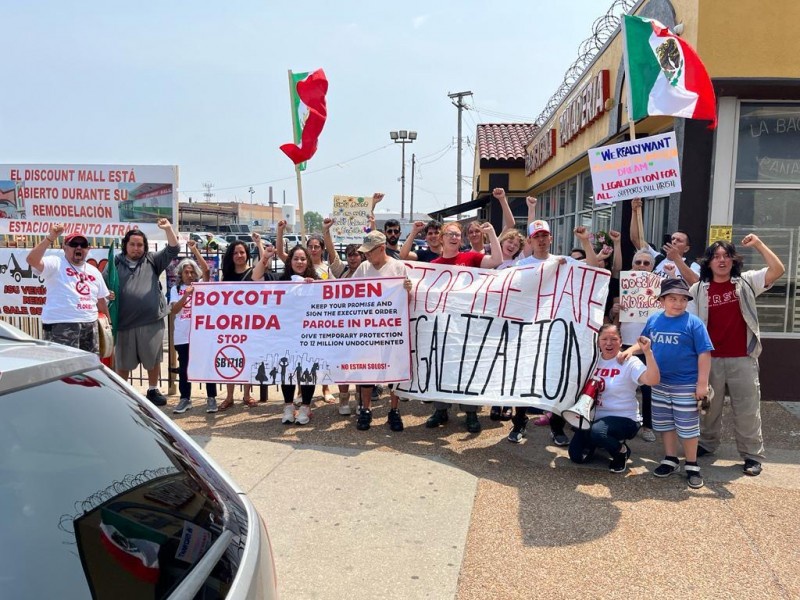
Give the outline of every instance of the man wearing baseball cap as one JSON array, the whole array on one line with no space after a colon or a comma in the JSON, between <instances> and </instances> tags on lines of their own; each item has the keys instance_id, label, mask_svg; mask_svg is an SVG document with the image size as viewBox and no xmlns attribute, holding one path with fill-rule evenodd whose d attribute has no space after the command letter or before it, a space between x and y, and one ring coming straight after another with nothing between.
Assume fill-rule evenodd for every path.
<instances>
[{"instance_id":1,"label":"man wearing baseball cap","mask_svg":"<svg viewBox=\"0 0 800 600\"><path fill-rule=\"evenodd\" d=\"M387 241L386 236L382 232L375 230L370 232L364 237L362 245L358 249L366 258L354 272L352 278L406 277L405 265L400 261L387 255L386 249ZM361 406L358 412L356 426L358 430L369 430L372 420L371 405L373 384L357 386L361 402ZM387 424L392 431L398 432L403 431L403 423L398 409L399 405L399 398L391 390L390 395L390 409L387 420ZM410 290L411 282L406 278L405 283L406 290Z\"/></svg>"},{"instance_id":2,"label":"man wearing baseball cap","mask_svg":"<svg viewBox=\"0 0 800 600\"><path fill-rule=\"evenodd\" d=\"M36 273L43 278L46 291L45 305L42 309L42 321L45 340L51 341L95 353L99 351L97 327L98 310L109 317L106 299L110 294L101 274L96 268L86 262L89 246L88 240L83 234L71 233L64 238L62 254L45 256L45 252L57 239L65 229L62 224L54 224L45 238L27 255L26 260Z\"/></svg>"}]
</instances>

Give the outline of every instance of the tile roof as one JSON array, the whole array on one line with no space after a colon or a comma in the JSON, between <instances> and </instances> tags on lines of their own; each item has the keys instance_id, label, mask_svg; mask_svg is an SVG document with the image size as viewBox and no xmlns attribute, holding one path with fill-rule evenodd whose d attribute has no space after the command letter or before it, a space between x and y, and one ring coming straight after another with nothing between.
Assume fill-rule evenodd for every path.
<instances>
[{"instance_id":1,"label":"tile roof","mask_svg":"<svg viewBox=\"0 0 800 600\"><path fill-rule=\"evenodd\" d=\"M511 160L516 159L525 160L525 147L538 129L534 123L497 123L495 124L477 124L477 141L480 160L491 159Z\"/></svg>"}]
</instances>

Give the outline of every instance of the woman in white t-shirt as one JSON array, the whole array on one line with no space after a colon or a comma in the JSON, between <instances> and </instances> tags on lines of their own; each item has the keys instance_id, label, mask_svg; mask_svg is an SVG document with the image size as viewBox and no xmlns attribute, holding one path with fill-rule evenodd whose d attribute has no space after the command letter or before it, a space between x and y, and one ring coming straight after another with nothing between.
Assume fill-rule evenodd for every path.
<instances>
[{"instance_id":1,"label":"woman in white t-shirt","mask_svg":"<svg viewBox=\"0 0 800 600\"><path fill-rule=\"evenodd\" d=\"M627 461L631 452L626 441L635 437L641 424L641 416L635 390L640 384L654 385L660 382L659 369L652 352L649 338L640 337L638 341L647 359L646 365L633 356L620 364L617 359L621 349L621 337L616 325L606 324L600 328L598 345L601 353L593 377L603 380L604 386L598 397L593 421L590 429L577 431L569 445L569 455L572 462L583 463L590 461L597 447L605 449L611 457L609 471L623 474L627 468Z\"/></svg>"},{"instance_id":2,"label":"woman in white t-shirt","mask_svg":"<svg viewBox=\"0 0 800 600\"><path fill-rule=\"evenodd\" d=\"M210 277L210 269L200 253L196 247L196 242L192 240L188 244L197 261L187 258L180 261L176 270L177 278L176 285L168 289L168 297L171 313L174 317L173 342L178 358L178 367L180 400L173 413L182 414L191 408L191 384L188 380L187 374L189 357L189 334L191 322L191 300L194 289L193 284L200 280L209 281ZM216 384L207 382L207 413L217 413L216 392Z\"/></svg>"}]
</instances>

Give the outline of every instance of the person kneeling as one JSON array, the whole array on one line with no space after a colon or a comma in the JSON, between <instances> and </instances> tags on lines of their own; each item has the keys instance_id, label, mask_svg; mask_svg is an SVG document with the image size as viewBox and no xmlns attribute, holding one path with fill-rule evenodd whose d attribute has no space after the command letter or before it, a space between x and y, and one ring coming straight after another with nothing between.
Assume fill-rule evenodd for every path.
<instances>
[{"instance_id":1,"label":"person kneeling","mask_svg":"<svg viewBox=\"0 0 800 600\"><path fill-rule=\"evenodd\" d=\"M607 324L601 327L599 337L600 358L593 376L603 380L604 386L598 396L595 417L589 430L577 430L569 445L569 457L573 462L584 463L590 461L597 447L605 449L610 455L609 471L623 474L627 469L627 463L631 452L626 442L634 437L643 423L635 391L639 385L655 385L659 383L660 377L658 366L652 355L650 340L644 336L639 338L639 346L648 359L646 365L634 357L628 357L621 365L617 360L621 347L621 338L617 325Z\"/></svg>"}]
</instances>

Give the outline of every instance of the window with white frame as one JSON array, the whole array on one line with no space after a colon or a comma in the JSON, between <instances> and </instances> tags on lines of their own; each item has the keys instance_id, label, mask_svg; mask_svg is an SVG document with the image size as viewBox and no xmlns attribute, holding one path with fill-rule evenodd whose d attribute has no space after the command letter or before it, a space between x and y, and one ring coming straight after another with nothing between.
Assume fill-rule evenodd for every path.
<instances>
[{"instance_id":1,"label":"window with white frame","mask_svg":"<svg viewBox=\"0 0 800 600\"><path fill-rule=\"evenodd\" d=\"M800 302L797 295L797 281L800 269L800 103L782 102L749 102L741 101L739 107L733 202L733 240L744 259L744 270L763 268L765 262L756 251L742 247L739 241L747 234L753 232L783 261L786 273L758 301L761 331L779 334L800 334Z\"/></svg>"}]
</instances>

